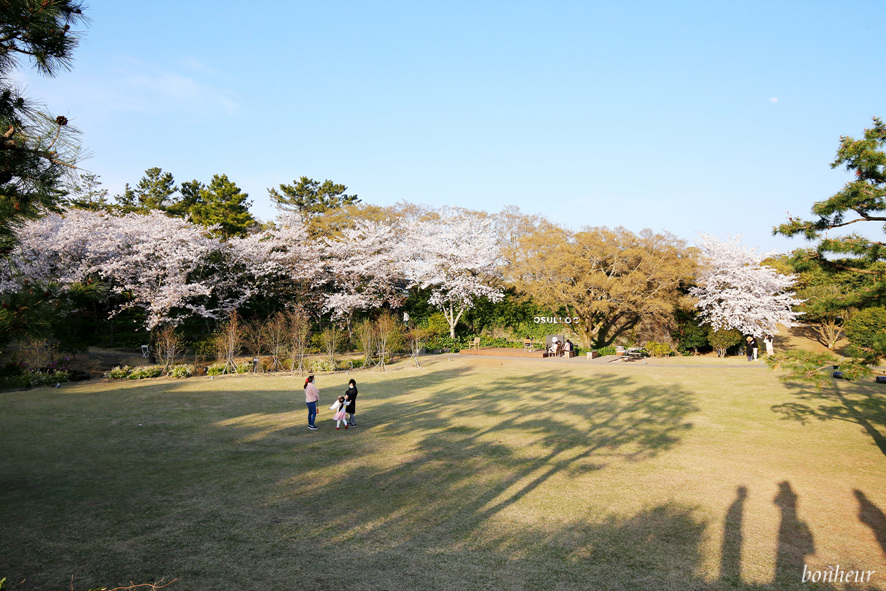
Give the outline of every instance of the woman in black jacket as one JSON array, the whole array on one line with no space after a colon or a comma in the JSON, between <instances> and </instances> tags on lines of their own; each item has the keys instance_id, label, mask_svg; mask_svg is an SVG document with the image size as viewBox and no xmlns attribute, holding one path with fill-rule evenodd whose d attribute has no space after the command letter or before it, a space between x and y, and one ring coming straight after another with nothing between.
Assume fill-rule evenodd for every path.
<instances>
[{"instance_id":1,"label":"woman in black jacket","mask_svg":"<svg viewBox=\"0 0 886 591\"><path fill-rule=\"evenodd\" d=\"M355 417L355 400L358 394L355 380L351 379L348 383L348 388L345 393L347 404L346 411L349 416L348 426L356 426Z\"/></svg>"}]
</instances>

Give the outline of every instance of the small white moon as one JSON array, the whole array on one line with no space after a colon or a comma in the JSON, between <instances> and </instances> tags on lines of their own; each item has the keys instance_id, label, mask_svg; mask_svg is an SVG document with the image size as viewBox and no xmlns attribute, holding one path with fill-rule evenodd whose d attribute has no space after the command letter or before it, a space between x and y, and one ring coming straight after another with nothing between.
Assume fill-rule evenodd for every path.
<instances>
[{"instance_id":1,"label":"small white moon","mask_svg":"<svg viewBox=\"0 0 886 591\"><path fill-rule=\"evenodd\" d=\"M778 102L778 98L776 97L771 97L769 100L770 103L774 103L773 104Z\"/></svg>"}]
</instances>

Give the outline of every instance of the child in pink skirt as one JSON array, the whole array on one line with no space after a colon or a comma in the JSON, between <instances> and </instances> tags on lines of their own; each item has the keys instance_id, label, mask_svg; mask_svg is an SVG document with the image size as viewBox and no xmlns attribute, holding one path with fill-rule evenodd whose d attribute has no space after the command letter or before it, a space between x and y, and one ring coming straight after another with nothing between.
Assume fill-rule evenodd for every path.
<instances>
[{"instance_id":1,"label":"child in pink skirt","mask_svg":"<svg viewBox=\"0 0 886 591\"><path fill-rule=\"evenodd\" d=\"M344 396L339 396L338 400L329 408L336 411L332 419L336 421L336 430L340 429L339 423L344 423L345 429L349 427L346 417L346 409L347 405Z\"/></svg>"}]
</instances>

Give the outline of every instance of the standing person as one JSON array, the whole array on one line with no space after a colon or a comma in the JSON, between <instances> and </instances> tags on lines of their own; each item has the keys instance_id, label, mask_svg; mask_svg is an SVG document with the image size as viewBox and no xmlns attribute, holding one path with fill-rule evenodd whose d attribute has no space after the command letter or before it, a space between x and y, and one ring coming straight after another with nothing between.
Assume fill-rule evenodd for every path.
<instances>
[{"instance_id":1,"label":"standing person","mask_svg":"<svg viewBox=\"0 0 886 591\"><path fill-rule=\"evenodd\" d=\"M347 401L347 406L346 411L349 416L348 426L356 426L355 417L355 402L358 392L355 380L351 379L348 383L348 388L345 393L345 397Z\"/></svg>"},{"instance_id":2,"label":"standing person","mask_svg":"<svg viewBox=\"0 0 886 591\"><path fill-rule=\"evenodd\" d=\"M749 362L753 361L754 354L754 350L755 346L753 337L748 336L746 340L746 345L745 343L746 349L747 361Z\"/></svg>"},{"instance_id":3,"label":"standing person","mask_svg":"<svg viewBox=\"0 0 886 591\"><path fill-rule=\"evenodd\" d=\"M306 402L308 409L308 429L313 430L317 430L318 428L315 424L317 413L317 405L319 402L319 391L314 384L314 375L309 375L306 380L304 387Z\"/></svg>"},{"instance_id":4,"label":"standing person","mask_svg":"<svg viewBox=\"0 0 886 591\"><path fill-rule=\"evenodd\" d=\"M774 354L774 339L773 335L769 334L764 339L765 346L766 348L767 356L772 357Z\"/></svg>"},{"instance_id":5,"label":"standing person","mask_svg":"<svg viewBox=\"0 0 886 591\"><path fill-rule=\"evenodd\" d=\"M758 358L758 343L756 337L754 337L752 343L753 356L753 360L756 361Z\"/></svg>"}]
</instances>

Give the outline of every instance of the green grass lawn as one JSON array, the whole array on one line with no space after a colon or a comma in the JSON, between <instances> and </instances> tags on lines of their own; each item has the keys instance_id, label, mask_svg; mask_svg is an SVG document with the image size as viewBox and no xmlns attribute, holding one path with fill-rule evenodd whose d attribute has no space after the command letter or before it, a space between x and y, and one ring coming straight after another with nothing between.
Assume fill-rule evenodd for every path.
<instances>
[{"instance_id":1,"label":"green grass lawn","mask_svg":"<svg viewBox=\"0 0 886 591\"><path fill-rule=\"evenodd\" d=\"M84 383L0 395L3 447L0 457L0 576L18 590L62 590L107 586L176 578L171 590L367 589L674 590L886 589L886 386L841 382L822 392L781 383L772 372L756 364L663 362L607 366L452 356L437 357L421 368L316 376L322 403L317 432L308 431L300 377L280 375ZM352 376L359 382L357 429L336 431L328 407ZM869 584L801 584L804 562L810 569L875 570Z\"/></svg>"}]
</instances>

